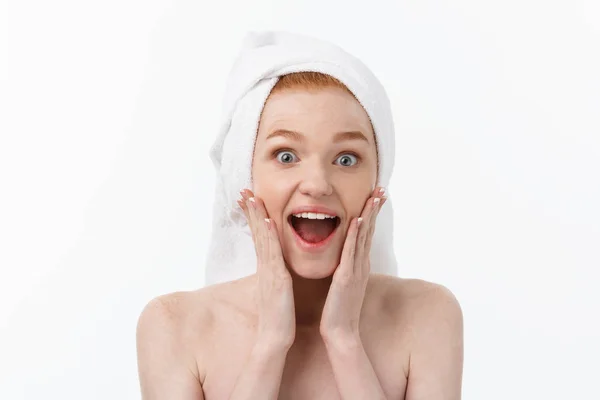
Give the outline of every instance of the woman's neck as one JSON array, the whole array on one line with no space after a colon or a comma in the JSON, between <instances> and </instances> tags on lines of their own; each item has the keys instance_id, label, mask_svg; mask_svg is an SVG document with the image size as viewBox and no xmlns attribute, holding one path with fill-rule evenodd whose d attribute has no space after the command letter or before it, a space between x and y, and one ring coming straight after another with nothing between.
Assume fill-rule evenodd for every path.
<instances>
[{"instance_id":1,"label":"woman's neck","mask_svg":"<svg viewBox=\"0 0 600 400\"><path fill-rule=\"evenodd\" d=\"M289 268L293 283L294 300L296 316L296 323L298 328L311 330L319 328L322 312L332 280L332 276L321 279L310 279L304 278L296 274L293 269Z\"/></svg>"}]
</instances>

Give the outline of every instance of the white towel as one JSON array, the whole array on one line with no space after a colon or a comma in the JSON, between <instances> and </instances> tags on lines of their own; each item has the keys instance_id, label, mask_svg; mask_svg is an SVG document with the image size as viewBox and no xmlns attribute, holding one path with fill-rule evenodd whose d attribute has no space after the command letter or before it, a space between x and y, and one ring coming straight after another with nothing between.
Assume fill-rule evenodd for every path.
<instances>
[{"instance_id":1,"label":"white towel","mask_svg":"<svg viewBox=\"0 0 600 400\"><path fill-rule=\"evenodd\" d=\"M382 85L369 68L358 59L332 43L305 35L283 31L253 31L246 35L241 51L230 72L225 92L221 122L218 135L209 153L217 172L213 213L212 234L208 252L205 280L205 286L238 279L255 273L257 260L251 232L244 215L236 201L241 198L239 191L245 188L253 189L251 179L252 156L261 112L267 98L280 76L291 72L312 71L328 74L343 82L360 102L371 119L378 145L379 169L378 186L388 187L394 164L395 152L395 134L389 99ZM397 266L393 245L393 212L391 195L386 191L388 199L378 215L370 252L371 272L397 275Z\"/></svg>"}]
</instances>

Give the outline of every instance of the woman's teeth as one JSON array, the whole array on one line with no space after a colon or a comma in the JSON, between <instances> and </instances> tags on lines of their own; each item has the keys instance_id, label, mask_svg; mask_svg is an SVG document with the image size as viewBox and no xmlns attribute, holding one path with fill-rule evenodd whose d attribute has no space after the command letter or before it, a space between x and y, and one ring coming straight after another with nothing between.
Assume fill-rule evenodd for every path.
<instances>
[{"instance_id":1,"label":"woman's teeth","mask_svg":"<svg viewBox=\"0 0 600 400\"><path fill-rule=\"evenodd\" d=\"M293 214L293 216L298 218L319 219L324 219L329 218L333 219L337 218L337 217L324 214L320 213L312 213L310 212L306 213L307 212L303 213Z\"/></svg>"}]
</instances>

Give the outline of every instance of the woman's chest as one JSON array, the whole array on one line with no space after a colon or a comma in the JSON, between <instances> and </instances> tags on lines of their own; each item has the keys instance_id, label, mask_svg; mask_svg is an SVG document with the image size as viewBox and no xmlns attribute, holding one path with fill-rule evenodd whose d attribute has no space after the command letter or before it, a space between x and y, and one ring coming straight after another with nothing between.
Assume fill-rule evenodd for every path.
<instances>
[{"instance_id":1,"label":"woman's chest","mask_svg":"<svg viewBox=\"0 0 600 400\"><path fill-rule=\"evenodd\" d=\"M335 376L326 347L319 336L299 337L287 354L280 385L279 399L291 400L300 399L321 399L334 400L340 398ZM229 336L222 335L211 348L218 351L210 356L204 366L205 376L203 387L205 399L210 400L228 399L237 379L246 364L253 345L252 340L240 340L240 335ZM408 352L397 348L397 341L387 335L370 333L362 336L363 345L372 366L385 392L390 398L403 399L407 383L404 371Z\"/></svg>"}]
</instances>

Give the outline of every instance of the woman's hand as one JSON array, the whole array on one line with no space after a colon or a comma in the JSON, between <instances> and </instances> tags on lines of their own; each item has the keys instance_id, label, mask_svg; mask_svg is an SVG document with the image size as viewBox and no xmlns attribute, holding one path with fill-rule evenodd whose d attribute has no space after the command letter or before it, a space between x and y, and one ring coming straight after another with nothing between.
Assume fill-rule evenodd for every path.
<instances>
[{"instance_id":1,"label":"woman's hand","mask_svg":"<svg viewBox=\"0 0 600 400\"><path fill-rule=\"evenodd\" d=\"M280 346L288 350L294 342L296 326L292 278L285 264L278 236L278 232L275 222L269 218L263 201L255 196L251 190L241 190L242 200L237 201L245 214L251 229L257 257L257 294L259 319L257 337L257 344L269 346Z\"/></svg>"},{"instance_id":2,"label":"woman's hand","mask_svg":"<svg viewBox=\"0 0 600 400\"><path fill-rule=\"evenodd\" d=\"M359 332L359 320L370 271L370 251L377 215L381 207L386 201L383 188L377 188L373 193L373 197L369 197L362 211L360 224L358 218L353 219L350 224L342 252L340 263L333 275L332 281L324 307L320 324L320 333L326 343L334 341L348 341L355 342L360 339Z\"/></svg>"}]
</instances>

